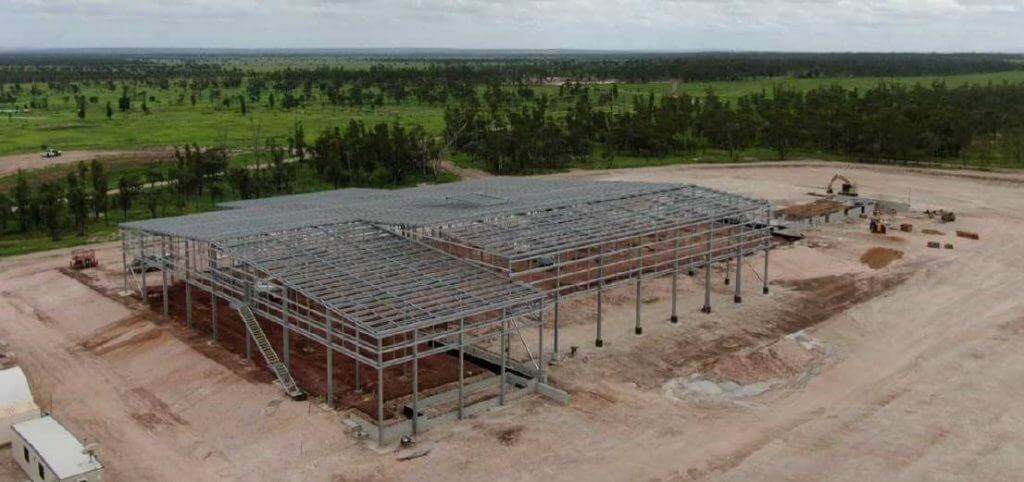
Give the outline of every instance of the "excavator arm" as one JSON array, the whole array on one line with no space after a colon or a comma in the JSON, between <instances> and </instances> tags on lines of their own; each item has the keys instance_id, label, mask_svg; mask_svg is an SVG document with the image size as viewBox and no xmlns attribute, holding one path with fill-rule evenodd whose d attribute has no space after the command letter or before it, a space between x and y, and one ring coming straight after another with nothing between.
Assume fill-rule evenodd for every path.
<instances>
[{"instance_id":1,"label":"excavator arm","mask_svg":"<svg viewBox=\"0 0 1024 482\"><path fill-rule=\"evenodd\" d=\"M834 191L833 187L837 180L842 182L841 189L841 194L852 196L857 196L857 192L856 185L851 182L848 178L839 174L835 174L829 183L826 192L833 195Z\"/></svg>"}]
</instances>

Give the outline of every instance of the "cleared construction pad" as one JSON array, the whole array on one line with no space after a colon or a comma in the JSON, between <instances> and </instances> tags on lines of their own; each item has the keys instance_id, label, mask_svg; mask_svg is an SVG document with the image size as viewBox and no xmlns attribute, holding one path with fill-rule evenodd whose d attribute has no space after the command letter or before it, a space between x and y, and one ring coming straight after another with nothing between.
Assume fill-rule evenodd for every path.
<instances>
[{"instance_id":1,"label":"cleared construction pad","mask_svg":"<svg viewBox=\"0 0 1024 482\"><path fill-rule=\"evenodd\" d=\"M642 295L643 336L635 336L635 287L627 283L604 290L604 348L594 348L596 304L591 295L562 300L560 329L562 358L547 370L549 381L572 395L567 407L531 393L502 408L422 432L411 449L376 451L347 435L341 412L324 410L318 401L291 402L266 373L203 333L168 320L129 297L121 297L120 246L108 245L97 250L102 267L70 277L59 271L69 261L67 250L0 260L0 336L29 377L37 401L81 437L98 444L110 480L368 480L627 480L1015 480L1024 470L1024 350L1024 302L1019 295L1019 273L1024 272L1024 175L950 172L844 166L854 170L863 196L904 198L913 184L913 210L940 206L958 212L956 223L943 225L922 216L894 219L920 228L898 240L869 234L862 219L818 227L805 241L771 250L771 296L762 296L757 278L760 256L744 261L743 305L732 304L733 285L724 285L724 262L712 270L713 313L702 314L703 273L679 278L679 324L671 325L671 277L645 279ZM770 163L762 165L672 167L565 174L591 180L686 181L787 203L808 202L805 191L835 173L836 163ZM730 381L742 386L779 379L761 394L716 403L665 397L664 383L697 375L721 384ZM793 366L786 351L786 370L739 370L800 329L820 344L814 363ZM875 271L859 259L872 246L903 250L903 259ZM545 346L553 346L553 308L546 306ZM957 250L927 249L925 241L957 242ZM955 230L978 232L980 241L956 239ZM159 272L152 272L149 287L159 284ZM533 347L536 329L523 333ZM513 356L527 358L520 342ZM923 229L941 230L945 235L923 234Z\"/></svg>"}]
</instances>

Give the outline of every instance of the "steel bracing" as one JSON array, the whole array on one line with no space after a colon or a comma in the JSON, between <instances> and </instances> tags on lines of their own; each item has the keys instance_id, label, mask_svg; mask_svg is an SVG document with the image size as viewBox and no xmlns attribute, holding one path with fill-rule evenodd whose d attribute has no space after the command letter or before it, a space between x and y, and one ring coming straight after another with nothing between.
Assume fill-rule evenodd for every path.
<instances>
[{"instance_id":1,"label":"steel bracing","mask_svg":"<svg viewBox=\"0 0 1024 482\"><path fill-rule=\"evenodd\" d=\"M159 268L166 314L167 276L185 282L191 321L191 288L206 290L217 301L248 305L261 321L282 325L285 339L284 364L289 364L288 337L296 334L328 347L328 404L333 400L332 359L337 352L377 371L378 432L383 443L383 368L411 363L415 381L419 359L458 350L460 362L467 347L501 346L492 356L501 369L500 392L504 402L511 335L539 325L536 353L527 347L537 381L544 382L543 365L558 358L558 309L564 298L596 292L599 301L596 345L601 346L601 292L616 283L636 282L637 298L636 333L641 333L640 293L642 279L664 275L673 276L672 322L676 320L676 276L705 269L705 311L711 311L710 276L712 264L736 260L736 302L741 302L740 271L745 258L764 250L763 291L767 293L767 253L770 246L770 205L766 202L692 185L495 178L401 190L350 189L222 204L223 211L121 224L127 289L131 283L145 292L146 278L137 273ZM544 304L553 309L554 344L549 352L543 347ZM460 375L459 415L463 407ZM211 329L217 338L216 315Z\"/></svg>"}]
</instances>

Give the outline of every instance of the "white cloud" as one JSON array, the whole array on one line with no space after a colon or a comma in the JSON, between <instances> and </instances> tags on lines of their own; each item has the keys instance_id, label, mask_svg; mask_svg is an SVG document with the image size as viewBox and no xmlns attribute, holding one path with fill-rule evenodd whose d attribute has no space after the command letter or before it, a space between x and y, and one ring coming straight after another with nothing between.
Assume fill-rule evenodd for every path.
<instances>
[{"instance_id":1,"label":"white cloud","mask_svg":"<svg viewBox=\"0 0 1024 482\"><path fill-rule=\"evenodd\" d=\"M0 8L0 46L17 47L143 46L162 47L389 47L534 48L800 50L1021 51L1024 46L1018 31L1024 24L1024 0L499 0L5 0Z\"/></svg>"}]
</instances>

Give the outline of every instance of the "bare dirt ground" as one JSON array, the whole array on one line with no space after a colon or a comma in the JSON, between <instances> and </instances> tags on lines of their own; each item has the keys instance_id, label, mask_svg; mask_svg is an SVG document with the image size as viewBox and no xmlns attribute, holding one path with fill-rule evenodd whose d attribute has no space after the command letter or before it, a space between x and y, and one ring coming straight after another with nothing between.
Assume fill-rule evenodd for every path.
<instances>
[{"instance_id":1,"label":"bare dirt ground","mask_svg":"<svg viewBox=\"0 0 1024 482\"><path fill-rule=\"evenodd\" d=\"M562 309L560 364L550 370L552 383L573 394L568 407L535 397L420 435L417 449L431 449L425 457L400 462L393 448L373 449L344 435L338 415L315 404L290 402L240 357L118 295L120 254L116 245L100 249L101 269L86 272L88 284L58 270L68 262L66 250L0 260L0 334L29 376L38 401L83 437L99 442L110 480L665 480L1017 480L1024 471L1024 320L1024 298L1018 295L1024 265L1024 176L806 163L731 166L680 166L627 170L573 172L553 177L695 183L787 203L806 202L837 170L854 179L863 195L910 202L915 212L939 208L956 210L958 222L944 227L920 214L897 215L897 221L915 223L915 232L886 237L868 234L865 219L823 227L798 245L781 246L771 253L772 295L762 297L757 276L764 258L754 257L744 269L743 304L735 305L722 268L714 272L714 313L702 315L702 277L680 277L679 325L668 324L670 280L645 281L642 301L644 336L633 336L633 290L627 286L606 294L604 350L594 349L593 299L569 300ZM904 253L876 270L860 260L867 250L879 247ZM955 243L955 250L926 248L927 240ZM980 233L980 241L955 237L957 228ZM923 234L925 227L949 234Z\"/></svg>"},{"instance_id":2,"label":"bare dirt ground","mask_svg":"<svg viewBox=\"0 0 1024 482\"><path fill-rule=\"evenodd\" d=\"M458 175L463 180L484 179L493 176L488 172L475 169L459 167L452 162L444 159L440 164L441 170Z\"/></svg>"},{"instance_id":3,"label":"bare dirt ground","mask_svg":"<svg viewBox=\"0 0 1024 482\"><path fill-rule=\"evenodd\" d=\"M46 167L53 165L75 163L82 161L90 161L94 159L113 158L129 156L163 158L168 157L168 152L164 150L147 150L141 151L119 150L74 150L72 151L63 151L62 156L51 158L43 158L40 151L35 153L0 156L0 177L14 173L20 169L28 170Z\"/></svg>"}]
</instances>

